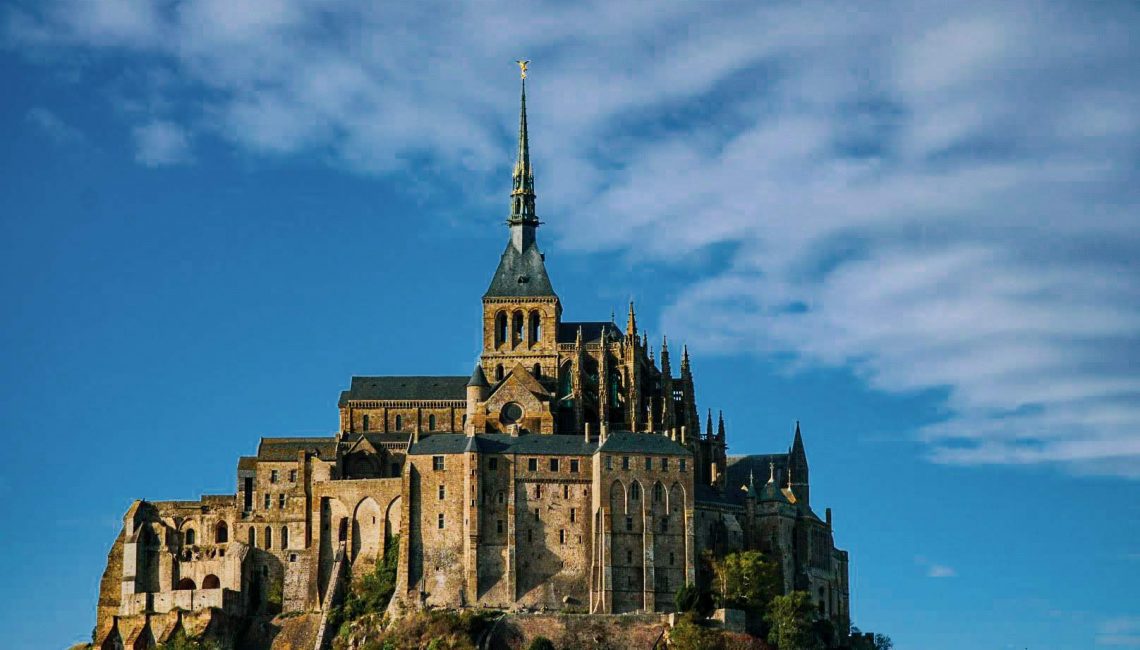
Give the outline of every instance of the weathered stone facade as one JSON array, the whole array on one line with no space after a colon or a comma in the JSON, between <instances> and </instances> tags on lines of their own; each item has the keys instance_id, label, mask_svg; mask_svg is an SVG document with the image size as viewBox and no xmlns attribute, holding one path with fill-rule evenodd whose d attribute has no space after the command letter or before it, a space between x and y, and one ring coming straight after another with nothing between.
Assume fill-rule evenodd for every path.
<instances>
[{"instance_id":1,"label":"weathered stone facade","mask_svg":"<svg viewBox=\"0 0 1140 650\"><path fill-rule=\"evenodd\" d=\"M675 377L665 341L656 359L630 305L623 331L614 321L565 322L539 250L523 93L518 160L513 175L509 241L483 301L481 355L471 377L354 377L339 399L339 431L325 438L262 438L255 456L238 459L236 493L186 502L135 502L125 516L123 529L110 552L100 594L95 642L102 647L147 647L181 624L183 612L225 626L256 613L326 608L347 575L369 570L389 543L400 543L395 602L406 606L527 608L606 613L670 611L679 586L710 580L701 557L759 548L781 562L786 590L809 590L823 614L845 627L848 615L847 554L833 546L830 509L823 521L810 509L807 459L798 425L788 453L729 458L723 418L714 433L711 412L701 432L689 353L685 348Z\"/></svg>"}]
</instances>

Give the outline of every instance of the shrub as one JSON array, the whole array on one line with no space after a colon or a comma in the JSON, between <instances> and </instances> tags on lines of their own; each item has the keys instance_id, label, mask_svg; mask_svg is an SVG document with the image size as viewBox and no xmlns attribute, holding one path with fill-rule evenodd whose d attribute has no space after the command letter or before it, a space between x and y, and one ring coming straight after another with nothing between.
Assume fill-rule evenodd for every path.
<instances>
[{"instance_id":1,"label":"shrub","mask_svg":"<svg viewBox=\"0 0 1140 650\"><path fill-rule=\"evenodd\" d=\"M546 637L541 635L534 638L528 646L528 650L555 650L554 643Z\"/></svg>"}]
</instances>

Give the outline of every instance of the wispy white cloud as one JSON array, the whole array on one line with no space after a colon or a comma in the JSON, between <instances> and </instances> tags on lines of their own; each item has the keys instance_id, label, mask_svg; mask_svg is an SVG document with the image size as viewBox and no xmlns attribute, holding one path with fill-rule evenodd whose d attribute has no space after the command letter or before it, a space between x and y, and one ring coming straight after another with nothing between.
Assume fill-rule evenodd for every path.
<instances>
[{"instance_id":1,"label":"wispy white cloud","mask_svg":"<svg viewBox=\"0 0 1140 650\"><path fill-rule=\"evenodd\" d=\"M26 120L47 136L54 142L61 145L79 143L85 140L81 131L65 122L53 112L43 107L34 107L26 113Z\"/></svg>"},{"instance_id":2,"label":"wispy white cloud","mask_svg":"<svg viewBox=\"0 0 1140 650\"><path fill-rule=\"evenodd\" d=\"M624 251L666 262L693 258L714 244L730 243L731 255L677 295L662 325L705 351L794 352L800 364L849 368L881 391L940 390L947 395L945 420L918 432L935 462L966 464L1061 464L1070 470L1140 477L1140 287L1135 260L1140 252L1140 81L1134 73L1140 10L1130 3L968 2L937 5L780 3L736 3L709 12L705 3L550 3L519 14L510 3L406 5L279 0L250 4L197 0L167 4L58 0L34 12L8 12L5 41L27 51L57 48L130 55L144 79L154 68L175 70L175 82L145 88L174 102L188 91L198 91L176 119L166 112L139 111L139 160L146 165L185 161L191 137L215 136L267 157L314 152L359 171L397 173L411 156L430 154L440 170L461 172L476 197L500 182L515 117L506 107L515 82L505 68L522 54L535 60L531 116L543 211L564 249Z\"/></svg>"},{"instance_id":3,"label":"wispy white cloud","mask_svg":"<svg viewBox=\"0 0 1140 650\"><path fill-rule=\"evenodd\" d=\"M136 160L143 165L150 167L166 166L188 162L192 159L188 136L182 127L172 122L160 120L152 120L134 128L133 133L136 150Z\"/></svg>"},{"instance_id":4,"label":"wispy white cloud","mask_svg":"<svg viewBox=\"0 0 1140 650\"><path fill-rule=\"evenodd\" d=\"M1100 625L1096 635L1096 643L1101 646L1118 647L1140 647L1140 617L1132 616L1124 616L1105 620Z\"/></svg>"},{"instance_id":5,"label":"wispy white cloud","mask_svg":"<svg viewBox=\"0 0 1140 650\"><path fill-rule=\"evenodd\" d=\"M956 570L947 565L934 562L923 556L916 556L915 561L916 565L922 568L927 578L951 578L957 576Z\"/></svg>"}]
</instances>

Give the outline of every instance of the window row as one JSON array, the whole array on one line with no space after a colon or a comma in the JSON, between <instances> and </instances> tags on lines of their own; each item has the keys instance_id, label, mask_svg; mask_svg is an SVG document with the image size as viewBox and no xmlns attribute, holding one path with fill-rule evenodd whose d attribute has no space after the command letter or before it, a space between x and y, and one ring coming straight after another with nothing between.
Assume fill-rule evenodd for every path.
<instances>
[{"instance_id":1,"label":"window row","mask_svg":"<svg viewBox=\"0 0 1140 650\"><path fill-rule=\"evenodd\" d=\"M496 314L495 321L495 329L494 346L498 348L509 341L512 346L517 346L521 344L534 345L542 340L542 318L540 313L532 310L528 316L524 316L523 312L517 311L510 315L506 311L501 311Z\"/></svg>"},{"instance_id":2,"label":"window row","mask_svg":"<svg viewBox=\"0 0 1140 650\"><path fill-rule=\"evenodd\" d=\"M560 472L562 467L567 467L570 474L575 474L580 473L580 460L575 458L570 459L565 464L561 458L553 457L548 459L546 465L550 472ZM539 464L539 459L533 457L527 459L527 470L531 472L538 472Z\"/></svg>"},{"instance_id":3,"label":"window row","mask_svg":"<svg viewBox=\"0 0 1140 650\"><path fill-rule=\"evenodd\" d=\"M393 428L395 432L402 432L407 422L402 414L396 414L393 419ZM361 419L361 430L367 432L372 431L375 423L369 414L364 414ZM439 422L435 414L428 414L426 422L426 427L429 432L435 432L439 427Z\"/></svg>"},{"instance_id":4,"label":"window row","mask_svg":"<svg viewBox=\"0 0 1140 650\"><path fill-rule=\"evenodd\" d=\"M273 529L266 525L262 538L262 548L270 551L273 547ZM287 526L280 527L279 549L284 550L288 547L289 539L289 531ZM257 548L257 530L253 527L248 528L248 544L250 547Z\"/></svg>"},{"instance_id":5,"label":"window row","mask_svg":"<svg viewBox=\"0 0 1140 650\"><path fill-rule=\"evenodd\" d=\"M654 463L654 456L647 456L643 458L645 471L653 471L655 467L661 471L669 471L671 465L669 457L660 457L657 463ZM627 456L621 456L620 466L622 470L630 470L633 465L633 457ZM606 470L614 470L614 456L608 455L604 457L604 466ZM682 472L687 471L687 458L682 457L677 459L677 468Z\"/></svg>"},{"instance_id":6,"label":"window row","mask_svg":"<svg viewBox=\"0 0 1140 650\"><path fill-rule=\"evenodd\" d=\"M280 475L277 469L270 470L269 482L274 484L278 483ZM296 483L298 474L296 468L288 471L288 481L291 483Z\"/></svg>"},{"instance_id":7,"label":"window row","mask_svg":"<svg viewBox=\"0 0 1140 650\"><path fill-rule=\"evenodd\" d=\"M228 525L223 521L219 521L214 527L214 537L213 542L216 544L228 543ZM188 527L183 533L185 545L190 546L197 544L197 535L196 530L192 527Z\"/></svg>"}]
</instances>

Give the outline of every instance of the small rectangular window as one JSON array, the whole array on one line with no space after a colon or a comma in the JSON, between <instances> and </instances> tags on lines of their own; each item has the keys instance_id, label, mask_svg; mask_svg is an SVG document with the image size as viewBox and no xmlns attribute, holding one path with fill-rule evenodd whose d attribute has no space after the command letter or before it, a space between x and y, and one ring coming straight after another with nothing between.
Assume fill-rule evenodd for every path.
<instances>
[{"instance_id":1,"label":"small rectangular window","mask_svg":"<svg viewBox=\"0 0 1140 650\"><path fill-rule=\"evenodd\" d=\"M445 486L443 485L439 485L438 488L438 499L440 500L444 500L445 498Z\"/></svg>"},{"instance_id":2,"label":"small rectangular window","mask_svg":"<svg viewBox=\"0 0 1140 650\"><path fill-rule=\"evenodd\" d=\"M633 518L628 516L626 518L626 531L632 531L633 529Z\"/></svg>"},{"instance_id":3,"label":"small rectangular window","mask_svg":"<svg viewBox=\"0 0 1140 650\"><path fill-rule=\"evenodd\" d=\"M629 470L630 468L630 458L627 456L623 456L622 459L622 469L625 470Z\"/></svg>"},{"instance_id":4,"label":"small rectangular window","mask_svg":"<svg viewBox=\"0 0 1140 650\"><path fill-rule=\"evenodd\" d=\"M563 485L563 498L569 498L569 486L567 485Z\"/></svg>"},{"instance_id":5,"label":"small rectangular window","mask_svg":"<svg viewBox=\"0 0 1140 650\"><path fill-rule=\"evenodd\" d=\"M286 505L287 497L285 493L280 493L278 496L278 505L279 509L285 509Z\"/></svg>"},{"instance_id":6,"label":"small rectangular window","mask_svg":"<svg viewBox=\"0 0 1140 650\"><path fill-rule=\"evenodd\" d=\"M579 473L579 459L571 459L570 462L569 469L570 473Z\"/></svg>"},{"instance_id":7,"label":"small rectangular window","mask_svg":"<svg viewBox=\"0 0 1140 650\"><path fill-rule=\"evenodd\" d=\"M576 521L576 509L572 508L570 510L570 522L573 523Z\"/></svg>"},{"instance_id":8,"label":"small rectangular window","mask_svg":"<svg viewBox=\"0 0 1140 650\"><path fill-rule=\"evenodd\" d=\"M293 469L295 470L290 470L289 475L289 481L295 483L297 479L297 470Z\"/></svg>"},{"instance_id":9,"label":"small rectangular window","mask_svg":"<svg viewBox=\"0 0 1140 650\"><path fill-rule=\"evenodd\" d=\"M540 517L538 508L535 508L534 511L534 516L535 520L539 520Z\"/></svg>"},{"instance_id":10,"label":"small rectangular window","mask_svg":"<svg viewBox=\"0 0 1140 650\"><path fill-rule=\"evenodd\" d=\"M549 468L551 472L555 472L559 471L559 458L550 458L549 461Z\"/></svg>"},{"instance_id":11,"label":"small rectangular window","mask_svg":"<svg viewBox=\"0 0 1140 650\"><path fill-rule=\"evenodd\" d=\"M528 458L528 470L533 472L537 470L537 458Z\"/></svg>"},{"instance_id":12,"label":"small rectangular window","mask_svg":"<svg viewBox=\"0 0 1140 650\"><path fill-rule=\"evenodd\" d=\"M565 530L560 528L559 535L560 544L565 544Z\"/></svg>"},{"instance_id":13,"label":"small rectangular window","mask_svg":"<svg viewBox=\"0 0 1140 650\"><path fill-rule=\"evenodd\" d=\"M604 462L606 470L613 470L612 456L605 456L605 460Z\"/></svg>"},{"instance_id":14,"label":"small rectangular window","mask_svg":"<svg viewBox=\"0 0 1140 650\"><path fill-rule=\"evenodd\" d=\"M669 459L667 458L662 458L661 461L661 470L666 472L669 468Z\"/></svg>"},{"instance_id":15,"label":"small rectangular window","mask_svg":"<svg viewBox=\"0 0 1140 650\"><path fill-rule=\"evenodd\" d=\"M488 469L493 470L497 470L497 458L490 458L488 461Z\"/></svg>"},{"instance_id":16,"label":"small rectangular window","mask_svg":"<svg viewBox=\"0 0 1140 650\"><path fill-rule=\"evenodd\" d=\"M679 468L681 472L685 472L686 470L686 459L684 458L680 458L679 461Z\"/></svg>"},{"instance_id":17,"label":"small rectangular window","mask_svg":"<svg viewBox=\"0 0 1140 650\"><path fill-rule=\"evenodd\" d=\"M496 523L496 527L497 533L502 534L504 531L504 522L502 519L498 519Z\"/></svg>"},{"instance_id":18,"label":"small rectangular window","mask_svg":"<svg viewBox=\"0 0 1140 650\"><path fill-rule=\"evenodd\" d=\"M444 456L433 456L432 460L432 464L433 470L438 471L444 471Z\"/></svg>"},{"instance_id":19,"label":"small rectangular window","mask_svg":"<svg viewBox=\"0 0 1140 650\"><path fill-rule=\"evenodd\" d=\"M278 470L275 469L270 471L270 483L277 483L278 479Z\"/></svg>"},{"instance_id":20,"label":"small rectangular window","mask_svg":"<svg viewBox=\"0 0 1140 650\"><path fill-rule=\"evenodd\" d=\"M265 492L263 502L264 500L264 509L268 511L271 507L271 495Z\"/></svg>"},{"instance_id":21,"label":"small rectangular window","mask_svg":"<svg viewBox=\"0 0 1140 650\"><path fill-rule=\"evenodd\" d=\"M646 458L645 456L645 470L652 470L652 457L647 456Z\"/></svg>"},{"instance_id":22,"label":"small rectangular window","mask_svg":"<svg viewBox=\"0 0 1140 650\"><path fill-rule=\"evenodd\" d=\"M675 556L674 552L670 552L669 555L669 564L670 566L674 566L675 562Z\"/></svg>"},{"instance_id":23,"label":"small rectangular window","mask_svg":"<svg viewBox=\"0 0 1140 650\"><path fill-rule=\"evenodd\" d=\"M443 513L438 514L437 524L439 529L443 529L445 526L445 517Z\"/></svg>"},{"instance_id":24,"label":"small rectangular window","mask_svg":"<svg viewBox=\"0 0 1140 650\"><path fill-rule=\"evenodd\" d=\"M527 531L527 541L532 543L533 539L533 531L529 529Z\"/></svg>"}]
</instances>

